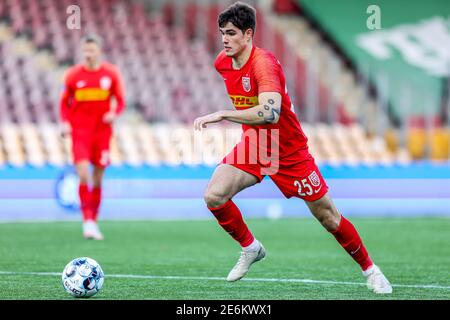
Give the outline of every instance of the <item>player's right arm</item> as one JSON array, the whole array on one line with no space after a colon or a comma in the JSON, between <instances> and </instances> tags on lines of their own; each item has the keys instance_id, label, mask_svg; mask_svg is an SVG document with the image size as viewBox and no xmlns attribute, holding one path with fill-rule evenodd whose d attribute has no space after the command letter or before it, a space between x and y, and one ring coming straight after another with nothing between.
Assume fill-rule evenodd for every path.
<instances>
[{"instance_id":1,"label":"player's right arm","mask_svg":"<svg viewBox=\"0 0 450 320\"><path fill-rule=\"evenodd\" d=\"M226 110L220 111L198 118L194 122L194 128L197 130L204 128L210 123L219 122L223 120L249 125L253 125L276 124L280 119L282 99L282 87L279 73L281 67L278 61L271 55L266 52L262 52L255 55L253 62L254 74L258 89L258 105L244 110ZM222 51L216 60L215 64L216 70L220 70L220 62L224 55Z\"/></svg>"},{"instance_id":2,"label":"player's right arm","mask_svg":"<svg viewBox=\"0 0 450 320\"><path fill-rule=\"evenodd\" d=\"M60 107L61 135L65 136L71 133L71 126L69 120L69 110L73 97L73 91L71 88L69 78L70 72L70 68L66 73L64 77L64 86L60 96Z\"/></svg>"},{"instance_id":3,"label":"player's right arm","mask_svg":"<svg viewBox=\"0 0 450 320\"><path fill-rule=\"evenodd\" d=\"M254 107L243 110L226 110L221 112L223 119L226 120L242 124L252 125L273 124L277 123L279 121L281 110L281 106L282 98L280 93L276 92L263 92L258 95L258 100L260 104Z\"/></svg>"}]
</instances>

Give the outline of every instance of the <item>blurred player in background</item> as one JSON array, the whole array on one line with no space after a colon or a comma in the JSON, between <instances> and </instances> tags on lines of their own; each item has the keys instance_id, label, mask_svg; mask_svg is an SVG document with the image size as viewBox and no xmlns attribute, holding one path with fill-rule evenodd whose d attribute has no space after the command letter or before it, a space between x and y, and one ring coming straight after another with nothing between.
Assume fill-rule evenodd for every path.
<instances>
[{"instance_id":1,"label":"blurred player in background","mask_svg":"<svg viewBox=\"0 0 450 320\"><path fill-rule=\"evenodd\" d=\"M64 136L70 135L72 140L72 149L74 162L79 180L79 195L83 220L83 234L86 239L102 240L103 236L98 227L98 217L102 194L102 182L105 169L109 162L109 147L112 134L112 124L117 117L124 109L124 91L120 73L114 65L102 61L101 54L102 41L97 35L88 35L82 39L81 47L83 62L68 69L64 81L65 86L60 99L60 115L62 123L62 132ZM115 96L116 104L111 103L111 97ZM91 164L94 166L91 174ZM88 186L92 181L92 187Z\"/></svg>"},{"instance_id":2,"label":"blurred player in background","mask_svg":"<svg viewBox=\"0 0 450 320\"><path fill-rule=\"evenodd\" d=\"M216 59L215 67L224 79L227 91L237 110L228 110L220 111L195 119L194 126L196 130L200 130L208 124L226 120L242 124L244 133L242 141L227 155L216 169L205 191L205 202L220 224L243 248L240 258L227 277L227 281L236 281L244 277L253 263L263 259L266 255L265 248L252 234L243 220L241 212L232 200L233 196L242 190L262 181L265 174L269 176L287 198L298 197L304 200L312 213L361 267L363 273L367 278L367 286L376 293L392 293L392 287L381 271L372 261L358 233L352 223L342 216L335 207L328 193L328 187L308 150L307 139L294 112L292 104L286 88L285 78L279 61L269 51L253 46L252 41L256 24L256 10L249 5L237 2L219 15L218 22L224 47ZM270 140L270 145L261 143L259 138L254 150L255 140L246 140L252 129L258 136L267 135L265 142ZM276 154L278 159L272 159L271 168L260 156L266 152ZM245 161L240 161L242 153L246 153ZM262 148L267 149L261 153ZM274 167L275 171L269 173Z\"/></svg>"}]
</instances>

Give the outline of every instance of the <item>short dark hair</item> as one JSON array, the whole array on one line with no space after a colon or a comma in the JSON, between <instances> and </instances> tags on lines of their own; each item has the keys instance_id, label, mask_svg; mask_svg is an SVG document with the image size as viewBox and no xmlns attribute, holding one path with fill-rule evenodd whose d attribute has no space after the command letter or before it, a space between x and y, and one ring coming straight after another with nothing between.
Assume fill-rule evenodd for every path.
<instances>
[{"instance_id":1,"label":"short dark hair","mask_svg":"<svg viewBox=\"0 0 450 320\"><path fill-rule=\"evenodd\" d=\"M256 27L256 10L251 6L245 3L239 1L229 6L225 11L221 12L218 18L218 23L219 27L223 28L229 22L230 22L244 33L247 29L252 29L254 35Z\"/></svg>"},{"instance_id":2,"label":"short dark hair","mask_svg":"<svg viewBox=\"0 0 450 320\"><path fill-rule=\"evenodd\" d=\"M83 37L81 42L84 43L95 43L100 47L102 47L103 43L103 41L101 37L96 34L88 34Z\"/></svg>"}]
</instances>

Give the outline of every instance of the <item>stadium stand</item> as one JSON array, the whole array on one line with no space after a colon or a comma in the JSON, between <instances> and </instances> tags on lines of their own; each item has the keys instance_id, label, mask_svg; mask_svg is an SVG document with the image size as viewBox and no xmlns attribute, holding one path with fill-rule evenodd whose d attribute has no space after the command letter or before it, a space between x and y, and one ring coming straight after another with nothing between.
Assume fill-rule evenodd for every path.
<instances>
[{"instance_id":1,"label":"stadium stand","mask_svg":"<svg viewBox=\"0 0 450 320\"><path fill-rule=\"evenodd\" d=\"M424 3L416 3L410 7L410 12L403 12L399 15L392 15L391 12L401 12L404 7L401 1L378 1L376 5L384 10L382 31L374 30L367 25L370 14L365 4L357 0L331 4L323 0L283 0L277 11L287 13L300 12L289 22L289 27L283 31L310 29L340 56L340 60L345 62L345 68L340 68L340 75L331 82L338 86L346 78L346 85L342 87L339 103L351 117L359 114L359 120L369 132L384 136L389 150L397 154L405 154L405 147L413 160L430 159L437 162L449 159L447 136L450 132L448 125L450 106L448 95L448 64L440 42L448 36L446 29L448 6L444 1L428 5ZM327 61L333 61L328 58L321 61L319 65L328 71ZM302 46L307 37L293 37ZM344 23L336 24L336 21L352 21L352 23ZM321 81L326 82L328 76ZM289 18L278 17L285 20Z\"/></svg>"},{"instance_id":2,"label":"stadium stand","mask_svg":"<svg viewBox=\"0 0 450 320\"><path fill-rule=\"evenodd\" d=\"M217 42L216 17L220 7L216 4L203 8L189 3L186 28L173 26L170 5L160 12L149 14L141 3L119 0L77 1L83 8L83 31L66 28L66 8L72 4L70 0L39 0L35 1L15 0L0 0L0 164L41 166L47 164L62 166L71 161L70 141L60 139L58 131L58 101L63 75L67 66L77 61L80 37L86 32L96 32L104 38L106 59L118 65L123 74L126 90L127 112L117 125L116 134L112 141L111 158L113 165L127 164L133 166L145 164L153 165L163 163L175 164L216 163L239 138L239 129L234 126L220 126L205 131L202 137L206 152L199 158L191 122L198 116L216 110L218 106L232 106L220 79L212 66ZM272 43L282 63L290 61L295 67L286 69L288 80L293 83L293 93L299 116L310 139L311 150L319 162L351 165L402 162L410 161L407 151L397 148L391 148L381 136L367 135L367 125L358 119L358 109L364 104L369 111L373 101L368 101L363 87L357 83L354 74L343 67L342 62L302 17L278 17L266 15L260 17L261 31L256 40L261 43L263 30L273 35ZM448 133L435 133L432 154L439 158L448 158L448 149L439 148L448 141ZM200 16L199 10L206 10L206 19L211 26L202 39L198 36L193 17ZM311 75L317 79L317 95L308 98L307 84ZM413 159L425 156L419 145L411 154ZM330 78L329 70L334 68L338 71L334 73L335 79Z\"/></svg>"}]
</instances>

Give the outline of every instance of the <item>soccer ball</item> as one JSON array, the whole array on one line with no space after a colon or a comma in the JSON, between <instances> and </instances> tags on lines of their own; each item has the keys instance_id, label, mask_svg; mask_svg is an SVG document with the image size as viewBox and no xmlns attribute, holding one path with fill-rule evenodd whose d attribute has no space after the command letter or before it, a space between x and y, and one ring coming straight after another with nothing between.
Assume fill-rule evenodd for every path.
<instances>
[{"instance_id":1,"label":"soccer ball","mask_svg":"<svg viewBox=\"0 0 450 320\"><path fill-rule=\"evenodd\" d=\"M91 297L101 290L104 282L104 274L99 264L93 259L86 257L81 257L74 259L67 264L62 274L62 283L65 290L74 297Z\"/></svg>"}]
</instances>

